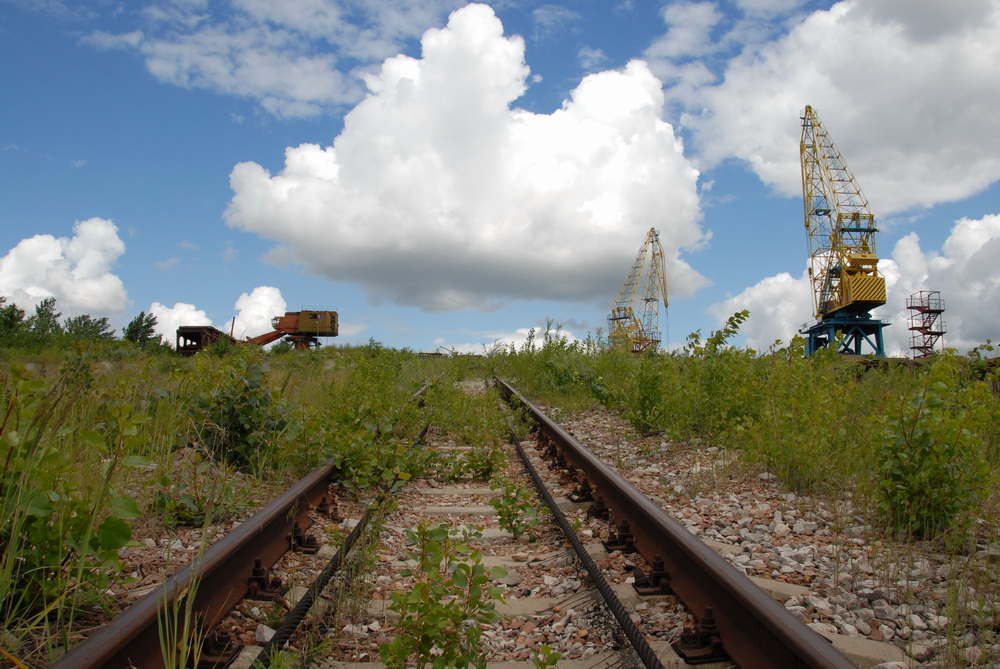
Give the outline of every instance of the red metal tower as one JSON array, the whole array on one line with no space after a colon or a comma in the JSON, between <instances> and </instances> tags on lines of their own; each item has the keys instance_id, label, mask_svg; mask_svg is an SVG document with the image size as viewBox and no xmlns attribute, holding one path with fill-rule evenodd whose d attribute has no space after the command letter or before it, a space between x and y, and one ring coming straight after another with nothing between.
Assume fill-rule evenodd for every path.
<instances>
[{"instance_id":1,"label":"red metal tower","mask_svg":"<svg viewBox=\"0 0 1000 669\"><path fill-rule=\"evenodd\" d=\"M912 311L910 315L910 343L914 359L926 357L932 353L937 342L946 331L946 325L941 316L945 309L944 302L940 295L940 291L921 291L910 296L907 300L907 308Z\"/></svg>"}]
</instances>

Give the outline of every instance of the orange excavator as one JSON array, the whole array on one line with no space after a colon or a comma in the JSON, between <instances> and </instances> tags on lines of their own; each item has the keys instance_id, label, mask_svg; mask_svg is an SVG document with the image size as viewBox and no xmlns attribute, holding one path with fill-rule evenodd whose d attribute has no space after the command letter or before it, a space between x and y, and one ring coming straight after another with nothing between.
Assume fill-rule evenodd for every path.
<instances>
[{"instance_id":1,"label":"orange excavator","mask_svg":"<svg viewBox=\"0 0 1000 669\"><path fill-rule=\"evenodd\" d=\"M297 312L287 312L282 316L277 316L272 319L273 331L241 341L211 326L180 326L177 330L176 351L183 355L193 355L204 348L221 340L259 346L264 346L283 338L290 342L296 350L306 350L320 346L319 337L329 337L338 336L339 326L337 311L304 310Z\"/></svg>"}]
</instances>

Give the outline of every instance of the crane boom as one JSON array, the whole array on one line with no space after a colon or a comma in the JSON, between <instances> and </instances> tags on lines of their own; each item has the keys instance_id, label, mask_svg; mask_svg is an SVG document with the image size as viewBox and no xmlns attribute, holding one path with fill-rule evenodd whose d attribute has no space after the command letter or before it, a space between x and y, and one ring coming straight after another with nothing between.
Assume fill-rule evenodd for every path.
<instances>
[{"instance_id":1,"label":"crane boom","mask_svg":"<svg viewBox=\"0 0 1000 669\"><path fill-rule=\"evenodd\" d=\"M815 317L820 320L822 335L810 340L810 352L832 340L837 331L850 339L848 352L860 352L862 340L872 343L878 355L882 355L881 329L886 324L871 318L869 311L886 303L886 281L879 273L875 242L875 220L868 203L855 178L813 108L806 105L802 120L802 134L800 146L805 227L808 233L810 258L809 274L812 287Z\"/></svg>"},{"instance_id":2,"label":"crane boom","mask_svg":"<svg viewBox=\"0 0 1000 669\"><path fill-rule=\"evenodd\" d=\"M665 310L668 306L668 299L664 252L656 230L651 227L639 251L609 316L609 339L618 345L630 347L633 352L640 352L656 348L660 342L659 319L659 305L661 301ZM637 316L634 303L641 282L643 286L641 316Z\"/></svg>"}]
</instances>

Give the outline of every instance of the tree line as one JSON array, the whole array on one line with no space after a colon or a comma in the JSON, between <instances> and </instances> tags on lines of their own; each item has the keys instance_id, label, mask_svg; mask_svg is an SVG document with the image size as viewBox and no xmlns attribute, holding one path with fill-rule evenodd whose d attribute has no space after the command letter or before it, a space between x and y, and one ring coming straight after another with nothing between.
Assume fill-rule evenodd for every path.
<instances>
[{"instance_id":1,"label":"tree line","mask_svg":"<svg viewBox=\"0 0 1000 669\"><path fill-rule=\"evenodd\" d=\"M141 310L121 331L120 338L107 317L94 317L88 314L69 317L63 320L61 312L57 310L55 297L47 297L37 304L33 314L27 314L23 309L0 294L0 348L39 348L67 341L121 341L130 342L139 348L149 350L160 349L171 350L156 332L157 317Z\"/></svg>"}]
</instances>

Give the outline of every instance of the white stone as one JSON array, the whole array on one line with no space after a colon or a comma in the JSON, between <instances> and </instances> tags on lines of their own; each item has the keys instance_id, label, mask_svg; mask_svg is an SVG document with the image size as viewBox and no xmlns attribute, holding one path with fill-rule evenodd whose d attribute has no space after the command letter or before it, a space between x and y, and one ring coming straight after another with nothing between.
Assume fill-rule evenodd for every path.
<instances>
[{"instance_id":1,"label":"white stone","mask_svg":"<svg viewBox=\"0 0 1000 669\"><path fill-rule=\"evenodd\" d=\"M255 638L258 643L267 643L275 635L276 631L264 624L259 624L255 633Z\"/></svg>"}]
</instances>

